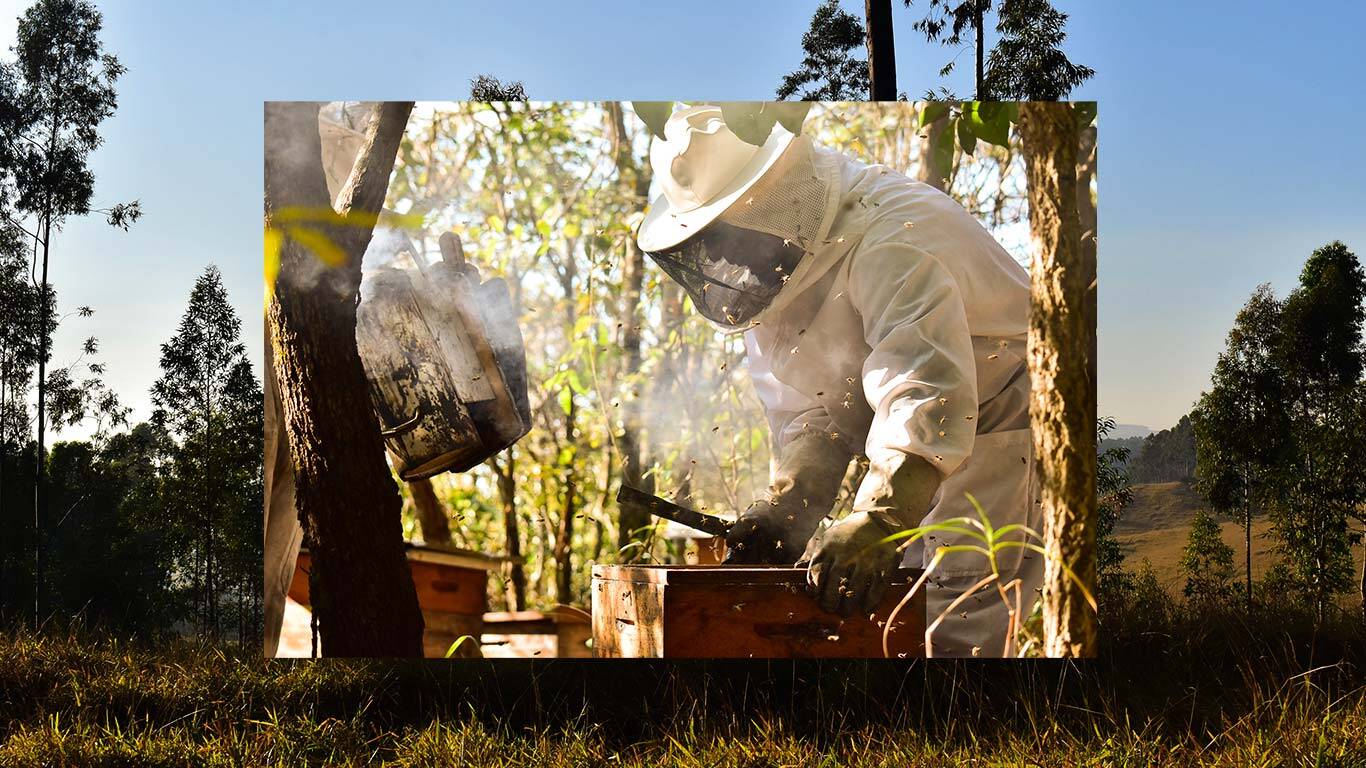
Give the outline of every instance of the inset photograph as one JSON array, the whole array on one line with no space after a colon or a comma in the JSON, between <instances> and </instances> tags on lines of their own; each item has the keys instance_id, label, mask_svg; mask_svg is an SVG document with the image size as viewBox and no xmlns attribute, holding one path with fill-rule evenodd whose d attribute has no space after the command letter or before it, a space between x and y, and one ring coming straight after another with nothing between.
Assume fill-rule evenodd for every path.
<instances>
[{"instance_id":1,"label":"inset photograph","mask_svg":"<svg viewBox=\"0 0 1366 768\"><path fill-rule=\"evenodd\" d=\"M525 102L266 103L265 652L269 656L864 658L1078 656L1093 652L1096 615L1095 103Z\"/></svg>"}]
</instances>

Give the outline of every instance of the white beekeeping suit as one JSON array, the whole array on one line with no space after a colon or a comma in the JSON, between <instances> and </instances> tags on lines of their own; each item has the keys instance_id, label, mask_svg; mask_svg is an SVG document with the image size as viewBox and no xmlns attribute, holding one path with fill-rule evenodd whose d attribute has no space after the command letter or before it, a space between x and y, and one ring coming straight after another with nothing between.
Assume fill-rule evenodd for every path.
<instances>
[{"instance_id":1,"label":"white beekeeping suit","mask_svg":"<svg viewBox=\"0 0 1366 768\"><path fill-rule=\"evenodd\" d=\"M846 568L847 555L825 558L823 552L864 550L891 530L978 515L965 494L975 496L995 528L1018 523L1038 529L1025 357L1029 275L982 226L947 195L878 165L866 165L776 128L763 148L744 145L728 130L714 106L676 111L652 149L652 163L663 190L640 228L639 245L690 292L701 314L725 327L744 328L749 370L774 434L777 457L772 494L743 513L729 542L750 562L791 562L804 551L817 580L823 567L849 578L847 594L842 583L823 593L846 613L863 600L880 569ZM934 655L1001 655L1006 643L1007 609L993 586L958 605L933 634ZM991 573L984 555L955 551L939 565L927 596L931 621L968 587ZM856 495L854 513L807 543L834 497L850 458L866 454L870 467ZM998 555L1002 584L1020 579L1021 611L1028 614L1042 581L1042 560L1013 547ZM939 546L973 542L970 538L936 532L905 550L906 565L927 566Z\"/></svg>"}]
</instances>

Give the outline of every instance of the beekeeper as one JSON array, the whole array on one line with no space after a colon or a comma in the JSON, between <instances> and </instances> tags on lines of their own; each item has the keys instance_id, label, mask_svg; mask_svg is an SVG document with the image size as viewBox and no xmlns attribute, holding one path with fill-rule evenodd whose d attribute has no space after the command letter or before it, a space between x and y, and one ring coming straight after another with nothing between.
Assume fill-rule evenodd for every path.
<instances>
[{"instance_id":1,"label":"beekeeper","mask_svg":"<svg viewBox=\"0 0 1366 768\"><path fill-rule=\"evenodd\" d=\"M972 216L942 192L879 165L864 164L776 126L763 146L748 145L728 129L717 106L698 106L675 111L649 152L660 189L638 231L638 245L688 291L699 313L725 329L744 330L749 372L771 427L776 459L769 492L741 514L727 539L731 562L809 563L809 582L826 610L869 612L877 605L898 562L927 567L939 546L981 543L961 532L933 532L905 547L884 542L890 534L957 518L979 519L966 494L976 497L994 528L1023 523L1039 531L1028 415L1029 381L1024 358L1028 318L1028 274ZM935 656L1001 655L1009 623L1006 603L992 585L955 606L931 637ZM992 570L984 553L969 551L946 554L926 586L930 621ZM1015 546L998 552L997 571L1002 585L1020 579L1021 612L1029 613L1042 582L1042 560ZM818 525L830 512L851 459L860 453L869 461L850 513L817 533Z\"/></svg>"}]
</instances>

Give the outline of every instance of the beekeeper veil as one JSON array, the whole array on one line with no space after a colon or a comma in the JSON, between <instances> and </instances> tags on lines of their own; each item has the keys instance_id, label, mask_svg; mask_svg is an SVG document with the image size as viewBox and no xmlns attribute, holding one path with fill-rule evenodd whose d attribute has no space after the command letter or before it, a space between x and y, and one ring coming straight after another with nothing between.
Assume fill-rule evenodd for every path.
<instances>
[{"instance_id":1,"label":"beekeeper veil","mask_svg":"<svg viewBox=\"0 0 1366 768\"><path fill-rule=\"evenodd\" d=\"M776 126L768 141L760 148L745 144L726 128L716 107L702 107L676 112L665 129L666 139L652 146L651 161L664 192L653 204L637 238L641 248L674 280L686 289L701 315L720 325L735 328L750 324L773 302L819 239L829 191L826 177L816 171L810 141Z\"/></svg>"}]
</instances>

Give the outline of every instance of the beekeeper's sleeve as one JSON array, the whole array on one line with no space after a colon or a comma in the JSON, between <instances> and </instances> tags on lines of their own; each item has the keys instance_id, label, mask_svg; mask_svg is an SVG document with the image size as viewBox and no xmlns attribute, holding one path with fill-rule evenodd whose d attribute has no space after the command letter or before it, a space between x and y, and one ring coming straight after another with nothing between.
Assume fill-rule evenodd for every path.
<instances>
[{"instance_id":1,"label":"beekeeper's sleeve","mask_svg":"<svg viewBox=\"0 0 1366 768\"><path fill-rule=\"evenodd\" d=\"M846 435L840 434L825 408L772 375L767 358L760 351L752 336L746 334L749 375L768 418L775 459L770 479L771 493L784 494L795 488L802 497L813 500L821 515L829 511L853 453Z\"/></svg>"},{"instance_id":2,"label":"beekeeper's sleeve","mask_svg":"<svg viewBox=\"0 0 1366 768\"><path fill-rule=\"evenodd\" d=\"M882 243L855 254L849 274L849 297L862 317L866 341L871 350L862 368L864 394L874 413L864 448L871 465L856 499L856 507L894 507L895 481L907 457L920 457L939 470L942 481L972 454L977 413L976 370L970 333L960 289L950 272L934 257L907 243Z\"/></svg>"}]
</instances>

